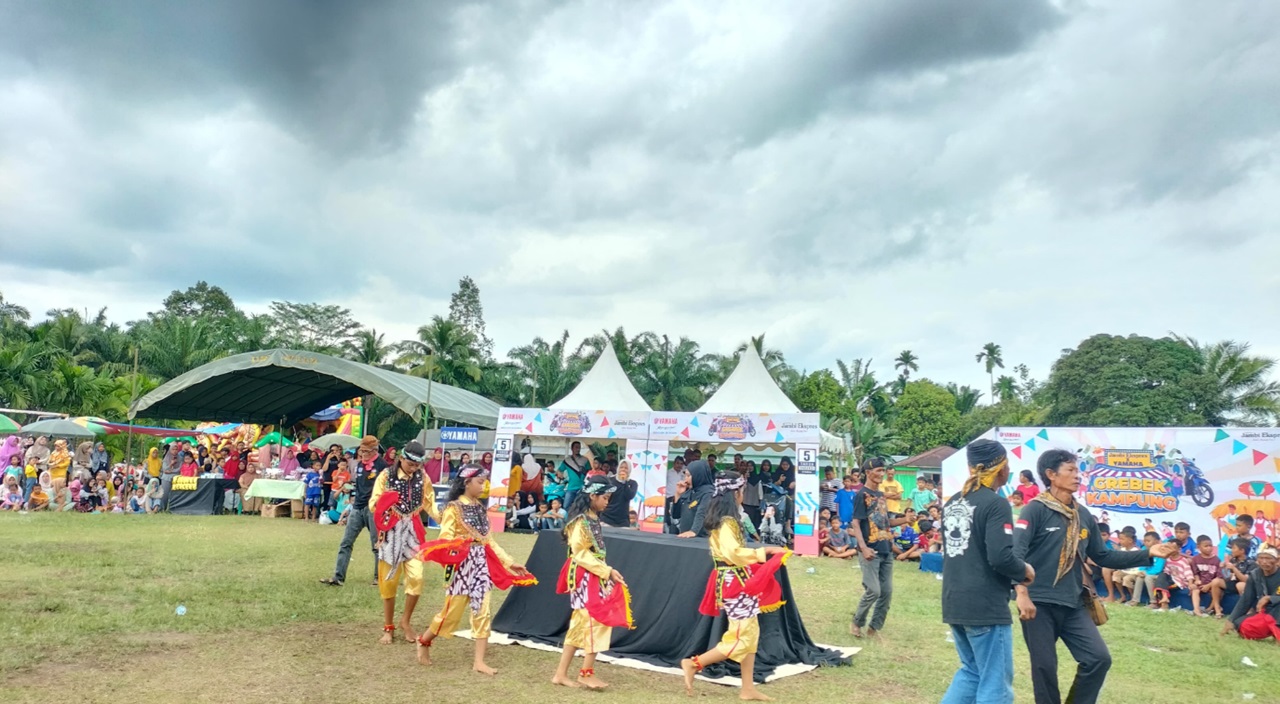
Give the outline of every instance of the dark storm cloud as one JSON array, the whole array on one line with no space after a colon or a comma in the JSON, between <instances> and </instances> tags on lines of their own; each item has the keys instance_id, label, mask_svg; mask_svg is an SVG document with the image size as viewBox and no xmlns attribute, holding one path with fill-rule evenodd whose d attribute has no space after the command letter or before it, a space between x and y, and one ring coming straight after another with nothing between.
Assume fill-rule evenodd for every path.
<instances>
[{"instance_id":1,"label":"dark storm cloud","mask_svg":"<svg viewBox=\"0 0 1280 704\"><path fill-rule=\"evenodd\" d=\"M449 78L458 68L452 30L452 2L347 2L343 0L219 0L215 2L177 3L160 0L127 0L106 3L74 1L28 2L17 0L0 4L0 41L6 53L43 73L71 76L86 89L121 100L164 102L235 103L245 92L289 129L301 131L321 147L339 152L399 145L425 90Z\"/></svg>"}]
</instances>

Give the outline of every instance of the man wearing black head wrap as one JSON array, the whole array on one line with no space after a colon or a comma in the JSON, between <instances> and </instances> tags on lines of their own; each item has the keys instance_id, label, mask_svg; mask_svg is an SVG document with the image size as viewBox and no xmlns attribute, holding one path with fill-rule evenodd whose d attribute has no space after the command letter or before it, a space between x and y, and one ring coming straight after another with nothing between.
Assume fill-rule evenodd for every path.
<instances>
[{"instance_id":1,"label":"man wearing black head wrap","mask_svg":"<svg viewBox=\"0 0 1280 704\"><path fill-rule=\"evenodd\" d=\"M961 664L942 702L946 704L1012 704L1014 697L1013 685L1012 622L1008 605L1009 591L1012 583L1029 584L1034 577L1034 569L1014 556L1011 507L995 490L1008 480L1009 468L1004 447L997 442L983 439L970 443L967 453L970 476L962 491L948 499L943 511L944 575L942 594L943 621L951 627Z\"/></svg>"},{"instance_id":2,"label":"man wearing black head wrap","mask_svg":"<svg viewBox=\"0 0 1280 704\"><path fill-rule=\"evenodd\" d=\"M705 518L713 491L713 473L707 461L697 460L688 464L686 470L689 476L690 488L679 495L672 507L672 515L676 520L680 537L707 537L707 532L704 526Z\"/></svg>"}]
</instances>

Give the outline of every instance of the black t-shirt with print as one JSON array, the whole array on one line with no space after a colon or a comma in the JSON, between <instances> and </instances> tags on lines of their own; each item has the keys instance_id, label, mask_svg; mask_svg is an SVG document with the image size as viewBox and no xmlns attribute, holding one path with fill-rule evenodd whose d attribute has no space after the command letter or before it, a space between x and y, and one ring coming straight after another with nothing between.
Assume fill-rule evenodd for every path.
<instances>
[{"instance_id":1,"label":"black t-shirt with print","mask_svg":"<svg viewBox=\"0 0 1280 704\"><path fill-rule=\"evenodd\" d=\"M865 543L879 555L888 555L892 553L892 532L890 528L886 501L882 492L865 486L855 495L852 519L859 521Z\"/></svg>"}]
</instances>

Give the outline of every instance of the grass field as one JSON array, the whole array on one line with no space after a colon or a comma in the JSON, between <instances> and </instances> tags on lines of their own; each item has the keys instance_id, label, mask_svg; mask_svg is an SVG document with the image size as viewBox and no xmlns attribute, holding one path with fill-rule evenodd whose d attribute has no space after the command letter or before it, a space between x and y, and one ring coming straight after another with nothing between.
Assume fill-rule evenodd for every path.
<instances>
[{"instance_id":1,"label":"grass field","mask_svg":"<svg viewBox=\"0 0 1280 704\"><path fill-rule=\"evenodd\" d=\"M250 517L5 514L0 517L0 639L0 701L182 702L366 701L655 702L681 693L678 678L607 666L600 671L615 687L605 695L567 691L548 685L555 656L518 647L492 647L489 662L501 671L493 680L469 674L470 641L443 641L435 650L436 666L429 670L416 666L411 645L379 646L381 605L370 582L372 557L367 549L356 551L347 585L339 590L316 583L330 573L342 528ZM1103 702L1226 702L1253 692L1255 702L1280 702L1280 647L1219 637L1217 620L1117 607L1103 633L1115 658ZM939 616L939 580L900 565L893 607L882 643L866 643L851 667L825 669L765 686L765 691L781 701L906 703L938 702L957 663ZM851 644L846 625L859 588L859 572L845 562L796 560L791 569L794 588L812 638L826 644ZM414 621L422 629L440 604L441 571L429 568L427 589ZM1032 702L1025 650L1017 634L1015 652L1018 702ZM506 535L501 541L516 557L525 556L533 536ZM733 700L737 690L703 684L699 693L704 700ZM1060 671L1065 691L1075 664L1060 647ZM1259 665L1256 669L1241 665L1244 655ZM174 614L179 603L188 608L184 617Z\"/></svg>"}]
</instances>

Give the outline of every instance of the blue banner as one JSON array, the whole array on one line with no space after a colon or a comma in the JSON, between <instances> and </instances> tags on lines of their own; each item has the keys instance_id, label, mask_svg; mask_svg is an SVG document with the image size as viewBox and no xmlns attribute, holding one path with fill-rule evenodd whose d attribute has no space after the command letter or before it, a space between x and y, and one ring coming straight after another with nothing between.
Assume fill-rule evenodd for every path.
<instances>
[{"instance_id":1,"label":"blue banner","mask_svg":"<svg viewBox=\"0 0 1280 704\"><path fill-rule=\"evenodd\" d=\"M478 444L478 436L479 430L476 428L454 427L447 427L440 430L440 442L453 444L474 445Z\"/></svg>"}]
</instances>

